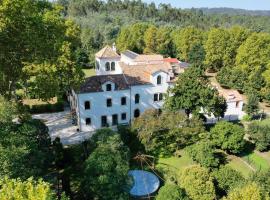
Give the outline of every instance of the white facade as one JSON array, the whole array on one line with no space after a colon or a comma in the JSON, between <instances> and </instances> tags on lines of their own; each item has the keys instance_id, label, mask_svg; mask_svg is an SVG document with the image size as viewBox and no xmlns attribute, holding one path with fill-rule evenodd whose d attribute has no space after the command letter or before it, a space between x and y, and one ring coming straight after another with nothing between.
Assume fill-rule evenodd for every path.
<instances>
[{"instance_id":1,"label":"white facade","mask_svg":"<svg viewBox=\"0 0 270 200\"><path fill-rule=\"evenodd\" d=\"M139 110L139 115L148 109L160 109L165 101L158 100L154 101L154 95L157 94L159 99L161 95L164 100L164 95L167 91L168 87L168 83L164 83L164 84L157 86L151 84L147 85L133 86L126 90L114 91L109 91L90 93L77 94L75 99L78 103L76 108L78 119L78 125L81 131L93 131L103 127L101 117L106 115L107 119L107 123L109 127L119 124L126 124L134 119L136 110ZM118 124L113 124L112 116L117 115ZM90 109L85 109L85 102L90 102ZM107 99L111 99L112 104L108 108L107 103ZM126 98L126 102L123 106L121 101L124 96ZM91 119L91 123L87 125L86 121L87 117ZM135 95L139 95L139 99L138 104L135 100ZM122 118L122 114L124 114L126 118ZM73 102L72 105L76 105Z\"/></svg>"},{"instance_id":2,"label":"white facade","mask_svg":"<svg viewBox=\"0 0 270 200\"><path fill-rule=\"evenodd\" d=\"M122 70L119 65L120 58L96 58L96 65L95 72L96 70L96 75L103 75L118 74L122 74Z\"/></svg>"},{"instance_id":3,"label":"white facade","mask_svg":"<svg viewBox=\"0 0 270 200\"><path fill-rule=\"evenodd\" d=\"M160 59L159 55L151 57L151 62L146 63L143 67L141 61L139 63L133 62L139 55L129 51L128 54L121 54L121 57L114 52L108 46L107 49L103 49L101 53L99 52L96 57L96 76L89 78L83 89L75 94L74 90L69 98L71 107L76 116L79 129L84 132L92 131L104 127L115 127L119 124L127 124L136 117L143 113L146 109L159 109L163 106L165 95L169 87L173 87L172 76L172 66L166 65L161 61L157 62L156 60ZM243 101L236 101L232 100L227 101L228 107L225 118L230 115L229 121L230 120L238 119L242 114ZM212 121L216 120L212 117L208 117L208 120ZM135 81L132 79L138 79L141 81ZM124 63L126 68L122 68ZM159 68L159 64L164 66ZM126 74L128 70L129 74Z\"/></svg>"}]
</instances>

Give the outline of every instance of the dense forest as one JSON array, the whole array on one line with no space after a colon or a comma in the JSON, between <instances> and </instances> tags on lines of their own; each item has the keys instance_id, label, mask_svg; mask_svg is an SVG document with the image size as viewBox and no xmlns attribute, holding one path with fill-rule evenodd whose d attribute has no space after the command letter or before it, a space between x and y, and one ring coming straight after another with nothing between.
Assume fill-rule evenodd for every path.
<instances>
[{"instance_id":1,"label":"dense forest","mask_svg":"<svg viewBox=\"0 0 270 200\"><path fill-rule=\"evenodd\" d=\"M119 0L109 0L105 2L100 0L58 0L58 3L65 7L64 14L73 19L82 27L82 43L88 51L99 48L105 44L112 43L116 38L120 31L121 27L139 22L146 22L154 24L158 26L166 25L167 26L183 28L183 27L192 26L204 30L208 30L213 27L219 27L228 28L236 25L240 25L253 31L258 32L270 32L270 16L253 16L249 13L244 15L241 13L232 15L227 13L223 14L204 12L204 10L196 9L178 9L166 4L155 5L155 3L147 4L141 1L135 1L127 0L123 1Z\"/></svg>"}]
</instances>

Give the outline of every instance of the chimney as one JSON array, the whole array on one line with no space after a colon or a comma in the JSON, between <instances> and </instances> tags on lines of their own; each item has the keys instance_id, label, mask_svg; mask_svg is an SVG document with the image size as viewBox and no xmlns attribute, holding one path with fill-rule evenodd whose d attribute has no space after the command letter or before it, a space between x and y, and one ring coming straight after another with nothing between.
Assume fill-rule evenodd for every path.
<instances>
[{"instance_id":1,"label":"chimney","mask_svg":"<svg viewBox=\"0 0 270 200\"><path fill-rule=\"evenodd\" d=\"M112 50L116 52L117 51L115 41L112 46Z\"/></svg>"}]
</instances>

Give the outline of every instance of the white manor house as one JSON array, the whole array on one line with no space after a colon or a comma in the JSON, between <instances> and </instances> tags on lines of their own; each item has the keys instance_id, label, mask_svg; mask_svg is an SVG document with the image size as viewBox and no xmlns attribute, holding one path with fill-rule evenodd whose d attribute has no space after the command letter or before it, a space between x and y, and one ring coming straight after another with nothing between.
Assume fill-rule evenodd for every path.
<instances>
[{"instance_id":1,"label":"white manor house","mask_svg":"<svg viewBox=\"0 0 270 200\"><path fill-rule=\"evenodd\" d=\"M148 109L159 109L163 106L164 100L164 94L167 93L168 88L173 86L178 74L183 73L188 66L186 62L181 62L173 58L165 58L160 55L146 55L138 54L129 50L117 55L115 47L106 46L95 55L95 59L96 65L95 69L96 75L91 77L87 78L78 91L72 91L69 97L70 104L78 125L80 131L86 132L95 130L104 127L115 127L119 124L128 124L135 118ZM228 120L236 120L242 116L243 99L237 91L233 90L226 90L218 88L220 94L226 98L228 107L224 118ZM214 122L214 118L208 117L209 122Z\"/></svg>"}]
</instances>

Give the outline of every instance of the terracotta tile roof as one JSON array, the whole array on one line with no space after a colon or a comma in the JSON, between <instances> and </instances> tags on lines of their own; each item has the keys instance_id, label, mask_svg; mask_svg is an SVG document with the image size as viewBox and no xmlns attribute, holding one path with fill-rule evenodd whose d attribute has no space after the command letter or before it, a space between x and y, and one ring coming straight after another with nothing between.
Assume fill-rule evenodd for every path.
<instances>
[{"instance_id":1,"label":"terracotta tile roof","mask_svg":"<svg viewBox=\"0 0 270 200\"><path fill-rule=\"evenodd\" d=\"M94 76L87 78L83 84L81 86L79 92L82 93L98 92L102 92L102 85L108 81L112 82L115 84L116 90L124 90L129 88L129 86L123 74L118 74L116 75L104 75Z\"/></svg>"},{"instance_id":2,"label":"terracotta tile roof","mask_svg":"<svg viewBox=\"0 0 270 200\"><path fill-rule=\"evenodd\" d=\"M101 58L120 58L120 57L111 47L107 45L108 46L106 46L97 53L95 55L96 57Z\"/></svg>"},{"instance_id":3,"label":"terracotta tile roof","mask_svg":"<svg viewBox=\"0 0 270 200\"><path fill-rule=\"evenodd\" d=\"M179 63L180 61L176 58L164 58L164 60L163 58L164 62L175 63Z\"/></svg>"},{"instance_id":4,"label":"terracotta tile roof","mask_svg":"<svg viewBox=\"0 0 270 200\"><path fill-rule=\"evenodd\" d=\"M222 90L218 90L220 94L221 95L225 98L227 102L230 102L243 101L242 95L236 90L228 89L220 89Z\"/></svg>"},{"instance_id":5,"label":"terracotta tile roof","mask_svg":"<svg viewBox=\"0 0 270 200\"><path fill-rule=\"evenodd\" d=\"M152 64L132 65L126 65L125 63L121 62L119 64L122 69L124 74L127 79L129 84L131 85L150 84L150 76L154 73L158 71L164 71L166 74L171 68L171 67L169 63L163 62L156 64Z\"/></svg>"},{"instance_id":6,"label":"terracotta tile roof","mask_svg":"<svg viewBox=\"0 0 270 200\"><path fill-rule=\"evenodd\" d=\"M219 94L225 98L227 102L230 102L243 101L243 97L242 96L237 90L229 89L225 89L223 88L217 84L213 83L210 83L218 90Z\"/></svg>"}]
</instances>

